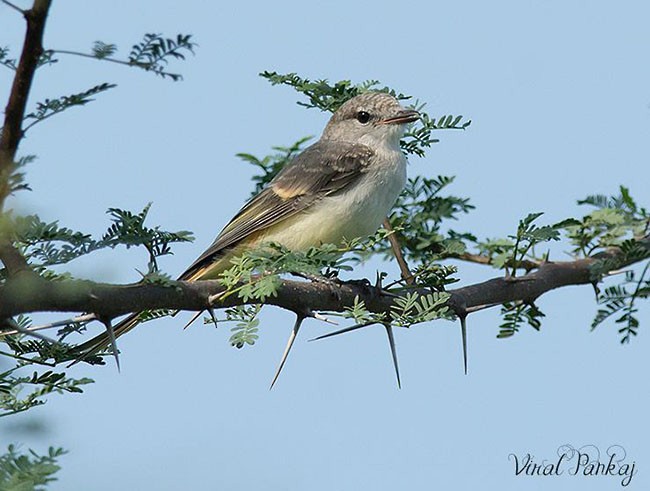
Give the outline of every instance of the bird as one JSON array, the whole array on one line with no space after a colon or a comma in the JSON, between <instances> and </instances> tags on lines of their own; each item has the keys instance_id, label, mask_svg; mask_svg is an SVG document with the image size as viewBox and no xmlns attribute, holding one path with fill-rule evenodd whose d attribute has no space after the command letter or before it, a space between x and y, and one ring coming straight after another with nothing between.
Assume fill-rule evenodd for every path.
<instances>
[{"instance_id":1,"label":"bird","mask_svg":"<svg viewBox=\"0 0 650 491\"><path fill-rule=\"evenodd\" d=\"M385 92L368 91L348 99L332 115L319 140L294 157L260 192L251 198L227 224L208 248L177 278L181 281L196 281L216 278L232 265L231 260L247 250L269 243L276 243L296 252L327 243L339 244L345 239L354 239L375 233L392 208L405 185L407 176L407 160L399 145L407 125L419 119L420 115L415 109L404 108L395 96ZM113 327L78 346L79 360L113 345L115 351L115 339L137 326L139 313L132 313ZM275 383L285 362L302 321L300 316L293 329L271 386ZM389 332L393 353L392 337Z\"/></svg>"}]
</instances>

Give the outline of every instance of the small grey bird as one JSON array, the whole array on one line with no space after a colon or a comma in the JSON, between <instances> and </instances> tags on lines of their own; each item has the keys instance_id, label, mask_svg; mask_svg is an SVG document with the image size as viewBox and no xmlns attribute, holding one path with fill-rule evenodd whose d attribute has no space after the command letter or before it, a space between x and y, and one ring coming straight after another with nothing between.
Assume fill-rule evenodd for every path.
<instances>
[{"instance_id":1,"label":"small grey bird","mask_svg":"<svg viewBox=\"0 0 650 491\"><path fill-rule=\"evenodd\" d=\"M383 92L367 92L348 100L333 114L319 141L307 148L284 167L265 189L251 199L224 228L212 244L178 279L186 281L213 279L230 267L230 260L246 250L264 243L276 242L292 250L303 250L325 243L340 244L343 238L350 239L373 234L388 214L405 184L407 163L399 143L407 124L419 119L418 111L403 108L395 97ZM105 332L79 346L83 357L111 345L111 332ZM126 333L138 324L138 313L131 315L113 328L115 338ZM299 329L301 322L296 322L278 369L271 385L276 381Z\"/></svg>"}]
</instances>

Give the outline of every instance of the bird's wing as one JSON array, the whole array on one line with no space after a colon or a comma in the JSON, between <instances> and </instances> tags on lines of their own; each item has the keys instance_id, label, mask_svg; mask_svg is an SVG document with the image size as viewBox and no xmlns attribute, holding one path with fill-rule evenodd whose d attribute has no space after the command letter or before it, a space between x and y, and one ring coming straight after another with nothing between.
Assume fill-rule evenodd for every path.
<instances>
[{"instance_id":1,"label":"bird's wing","mask_svg":"<svg viewBox=\"0 0 650 491\"><path fill-rule=\"evenodd\" d=\"M191 277L193 273L209 264L226 249L234 246L252 234L261 231L305 210L324 197L338 193L355 181L367 170L374 152L364 145L342 142L319 141L294 158L271 182L268 187L252 198L225 227L212 244L178 279L185 279Z\"/></svg>"}]
</instances>

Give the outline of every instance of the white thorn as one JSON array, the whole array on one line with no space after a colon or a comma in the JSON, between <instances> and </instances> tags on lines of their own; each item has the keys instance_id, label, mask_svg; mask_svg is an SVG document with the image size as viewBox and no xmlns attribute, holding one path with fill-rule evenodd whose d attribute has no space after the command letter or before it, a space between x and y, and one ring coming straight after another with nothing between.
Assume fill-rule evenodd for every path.
<instances>
[{"instance_id":1,"label":"white thorn","mask_svg":"<svg viewBox=\"0 0 650 491\"><path fill-rule=\"evenodd\" d=\"M272 381L269 390L271 390L276 382L285 363L287 359L288 355L295 340L297 334L299 330L304 317L298 316L295 323L289 338L280 362Z\"/></svg>"}]
</instances>

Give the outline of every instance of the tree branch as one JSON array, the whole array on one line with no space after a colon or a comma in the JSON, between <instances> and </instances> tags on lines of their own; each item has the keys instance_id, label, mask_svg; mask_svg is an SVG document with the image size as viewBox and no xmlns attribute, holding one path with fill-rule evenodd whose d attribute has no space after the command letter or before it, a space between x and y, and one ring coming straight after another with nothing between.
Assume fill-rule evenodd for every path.
<instances>
[{"instance_id":1,"label":"tree branch","mask_svg":"<svg viewBox=\"0 0 650 491\"><path fill-rule=\"evenodd\" d=\"M469 253L463 253L453 257L463 261L470 262L485 265L490 265L493 263L492 258L486 255L475 254ZM517 262L518 267L527 271L533 270L539 267L542 261L536 261L528 259L523 259ZM507 265L511 266L512 261L508 261Z\"/></svg>"},{"instance_id":2,"label":"tree branch","mask_svg":"<svg viewBox=\"0 0 650 491\"><path fill-rule=\"evenodd\" d=\"M21 275L8 279L0 289L0 318L8 318L22 313L55 311L60 312L91 312L104 319L110 319L123 314L154 309L205 310L223 289L219 281L175 282L173 287L151 284L114 285L78 280L48 281L36 275ZM516 279L500 277L476 284L450 290L451 297L447 304L459 315L463 316L481 306L521 300L531 302L550 290L570 285L592 284L591 268L600 260L612 261L612 270L627 266L637 261L626 259L618 249L612 249L593 257L572 261L542 263L536 271ZM401 290L387 292L366 282L352 281L337 285L330 283L283 280L276 296L268 298L265 303L295 312L316 311L342 311L355 303L355 298L363 302L369 311L376 313L389 312ZM218 308L260 302L253 299L246 302L234 295L216 300L211 306ZM650 237L639 242L650 252ZM412 286L404 291L414 292ZM420 293L430 293L423 288Z\"/></svg>"},{"instance_id":3,"label":"tree branch","mask_svg":"<svg viewBox=\"0 0 650 491\"><path fill-rule=\"evenodd\" d=\"M20 8L7 0L2 0L2 4L3 3L9 7L22 14L24 14L24 11Z\"/></svg>"},{"instance_id":4,"label":"tree branch","mask_svg":"<svg viewBox=\"0 0 650 491\"><path fill-rule=\"evenodd\" d=\"M14 78L12 87L6 108L3 128L0 140L0 210L9 192L8 180L13 170L15 156L20 142L23 136L22 126L27 102L34 76L40 58L43 52L42 39L51 0L35 0L32 8L23 12L27 25L25 39L19 63Z\"/></svg>"},{"instance_id":5,"label":"tree branch","mask_svg":"<svg viewBox=\"0 0 650 491\"><path fill-rule=\"evenodd\" d=\"M408 284L414 284L414 278L403 255L400 244L391 225L390 221L387 217L383 222L383 226L389 233L388 238L394 255L398 263L400 270L402 279Z\"/></svg>"}]
</instances>

